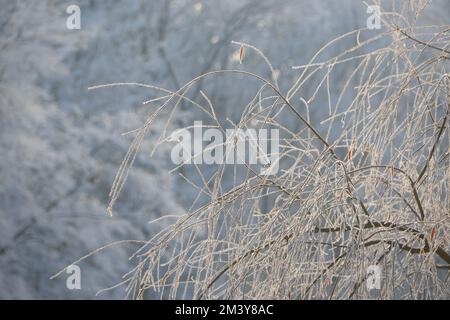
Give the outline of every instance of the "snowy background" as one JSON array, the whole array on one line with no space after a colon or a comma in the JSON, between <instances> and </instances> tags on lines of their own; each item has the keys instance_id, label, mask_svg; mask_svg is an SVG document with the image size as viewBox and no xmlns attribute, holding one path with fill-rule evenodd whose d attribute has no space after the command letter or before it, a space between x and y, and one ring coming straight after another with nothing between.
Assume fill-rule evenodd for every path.
<instances>
[{"instance_id":1,"label":"snowy background","mask_svg":"<svg viewBox=\"0 0 450 320\"><path fill-rule=\"evenodd\" d=\"M238 48L231 40L247 42L259 48L268 56L279 73L280 85L284 91L294 82L297 73L290 66L306 63L320 47L335 37L366 25L366 6L362 1L251 0L203 1L199 0L103 1L56 1L0 0L0 298L94 298L98 290L115 285L132 266L127 259L139 246L131 243L109 247L80 263L81 273L81 290L67 290L65 272L52 281L49 277L87 253L115 241L148 239L160 229L160 225L147 223L163 215L184 213L195 196L190 185L168 171L173 168L167 149L161 148L150 158L152 144L165 123L155 123L138 157L116 206L113 218L107 215L108 193L115 175L131 141L131 137L121 134L139 127L153 106L141 103L160 94L151 89L128 86L87 91L88 86L116 82L137 82L156 85L175 90L197 75L211 70L239 68L267 76L267 70L259 58L249 53L241 66L236 55ZM205 80L192 92L191 99L200 88L213 100L220 118L238 118L246 101L253 96L258 84L234 77L219 77L213 81ZM450 1L442 0L432 2L424 17L434 24L449 24ZM172 121L173 128L191 125L202 116L183 105ZM66 9L71 3L81 7L81 30L67 30L66 25ZM101 294L96 298L123 298L124 290L120 287ZM313 121L320 119L321 110L314 110Z\"/></svg>"}]
</instances>

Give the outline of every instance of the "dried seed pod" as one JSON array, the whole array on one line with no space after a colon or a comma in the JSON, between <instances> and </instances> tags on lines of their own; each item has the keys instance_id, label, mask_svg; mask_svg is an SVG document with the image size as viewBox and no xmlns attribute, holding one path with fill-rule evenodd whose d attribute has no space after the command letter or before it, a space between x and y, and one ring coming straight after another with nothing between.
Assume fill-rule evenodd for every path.
<instances>
[{"instance_id":1,"label":"dried seed pod","mask_svg":"<svg viewBox=\"0 0 450 320\"><path fill-rule=\"evenodd\" d=\"M433 241L436 235L436 229L434 226L431 231L430 241Z\"/></svg>"},{"instance_id":2,"label":"dried seed pod","mask_svg":"<svg viewBox=\"0 0 450 320\"><path fill-rule=\"evenodd\" d=\"M244 56L244 46L241 45L239 51L239 60L240 64L242 64Z\"/></svg>"}]
</instances>

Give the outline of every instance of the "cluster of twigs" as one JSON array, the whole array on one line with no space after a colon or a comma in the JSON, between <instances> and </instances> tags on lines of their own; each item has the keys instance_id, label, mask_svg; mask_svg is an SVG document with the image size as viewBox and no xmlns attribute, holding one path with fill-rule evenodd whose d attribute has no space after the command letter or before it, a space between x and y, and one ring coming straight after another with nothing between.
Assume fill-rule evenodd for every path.
<instances>
[{"instance_id":1,"label":"cluster of twigs","mask_svg":"<svg viewBox=\"0 0 450 320\"><path fill-rule=\"evenodd\" d=\"M201 79L222 74L239 74L261 82L261 88L247 106L237 127L277 128L281 131L279 173L264 177L247 164L242 179L229 190L223 190L222 182L230 165L220 165L211 177L202 177L203 186L197 186L201 195L209 197L207 203L190 211L146 242L133 256L138 263L124 278L130 298L143 298L157 294L160 298L293 299L324 298L449 298L449 143L448 121L450 98L450 80L448 71L450 28L443 26L420 27L407 24L408 18L398 14L383 14L383 28L370 38L366 29L356 30L328 43L305 65L294 67L300 75L286 94L280 89L274 69L267 58L257 48L238 42L241 61L245 50L255 50L267 64L271 75L270 79L242 70L213 71L197 77L175 92L165 90L165 96L151 101L160 105L136 132L136 137L117 175L111 194L110 210L118 197L137 152L153 121L166 108L171 116L181 102L189 103L203 111L219 129L223 127L216 117L212 101L202 92L202 102L191 101L186 93ZM314 111L313 102L318 95L327 96L328 106L321 106L329 115L318 124L312 123L310 113ZM357 44L332 58L320 59L335 43L351 38ZM337 97L332 95L333 71L344 66L350 69ZM378 266L381 271L381 287L373 289L367 286L369 266ZM311 97L301 96L302 89L313 80L318 84ZM294 129L282 124L281 115L295 118L298 126Z\"/></svg>"}]
</instances>

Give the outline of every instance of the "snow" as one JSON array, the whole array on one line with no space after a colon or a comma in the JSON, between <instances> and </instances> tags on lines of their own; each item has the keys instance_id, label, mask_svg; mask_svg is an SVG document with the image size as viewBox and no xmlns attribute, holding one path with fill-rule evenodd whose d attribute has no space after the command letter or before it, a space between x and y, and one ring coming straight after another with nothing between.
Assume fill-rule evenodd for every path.
<instances>
[{"instance_id":1,"label":"snow","mask_svg":"<svg viewBox=\"0 0 450 320\"><path fill-rule=\"evenodd\" d=\"M126 81L153 84L173 90L200 73L215 69L240 68L267 75L267 68L254 54L246 54L244 67L230 59L238 47L231 44L232 40L248 42L264 51L281 73L282 89L296 77L289 67L304 63L327 41L365 22L365 6L354 1L288 1L282 5L277 1L173 1L166 19L164 1L130 1L123 2L79 0L82 22L81 31L67 30L65 25L67 1L2 1L0 5L0 241L0 298L94 298L97 291L119 283L123 274L135 265L127 259L140 246L130 243L109 247L79 263L82 275L81 290L68 290L65 283L67 274L63 273L53 281L48 278L82 256L104 245L121 240L147 240L169 222L163 219L153 225L147 222L165 215L179 215L185 213L194 196L189 185L167 171L171 170L169 146L163 146L150 158L151 150L163 127L166 114L157 121L137 158L111 218L106 213L109 189L133 136L121 134L139 127L153 107L140 102L162 95L155 90L127 86L94 90L86 90L91 85ZM239 116L245 101L254 94L258 84L238 77L202 81L202 89L216 104L221 119ZM182 105L168 130L192 124L200 115L189 106ZM120 287L100 294L97 298L124 298L124 288ZM436 9L431 18L445 20L445 10ZM440 1L433 8L448 8L448 2ZM315 111L314 119L319 119L322 111Z\"/></svg>"}]
</instances>

